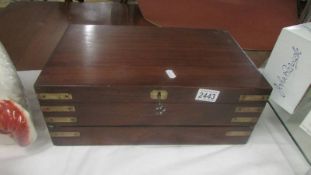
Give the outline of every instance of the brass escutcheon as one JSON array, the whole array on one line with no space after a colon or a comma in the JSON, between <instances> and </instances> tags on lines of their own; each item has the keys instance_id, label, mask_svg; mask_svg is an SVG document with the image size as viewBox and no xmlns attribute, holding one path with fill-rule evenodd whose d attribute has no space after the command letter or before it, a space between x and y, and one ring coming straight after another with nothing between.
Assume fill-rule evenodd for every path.
<instances>
[{"instance_id":1,"label":"brass escutcheon","mask_svg":"<svg viewBox=\"0 0 311 175\"><path fill-rule=\"evenodd\" d=\"M150 93L150 98L154 100L166 100L168 96L168 92L165 90L152 90Z\"/></svg>"}]
</instances>

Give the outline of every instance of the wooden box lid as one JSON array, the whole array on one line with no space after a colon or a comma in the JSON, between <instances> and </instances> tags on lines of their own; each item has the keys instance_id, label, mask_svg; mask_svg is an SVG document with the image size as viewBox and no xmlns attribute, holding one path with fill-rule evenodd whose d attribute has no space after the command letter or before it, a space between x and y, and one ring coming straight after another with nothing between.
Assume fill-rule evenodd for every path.
<instances>
[{"instance_id":1,"label":"wooden box lid","mask_svg":"<svg viewBox=\"0 0 311 175\"><path fill-rule=\"evenodd\" d=\"M260 94L269 94L271 90L270 86L258 71L255 66L241 49L228 32L217 30L187 29L149 27L119 26L86 25L70 25L48 62L42 71L36 83L36 87L93 87L113 88L114 87L144 87L197 88L207 88L214 89L247 91L251 90L260 92Z\"/></svg>"}]
</instances>

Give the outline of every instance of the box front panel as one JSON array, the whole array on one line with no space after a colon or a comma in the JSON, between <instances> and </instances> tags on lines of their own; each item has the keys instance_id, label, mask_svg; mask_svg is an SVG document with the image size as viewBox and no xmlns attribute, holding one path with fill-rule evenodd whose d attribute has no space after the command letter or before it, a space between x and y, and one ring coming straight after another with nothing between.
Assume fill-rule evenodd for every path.
<instances>
[{"instance_id":1,"label":"box front panel","mask_svg":"<svg viewBox=\"0 0 311 175\"><path fill-rule=\"evenodd\" d=\"M252 127L61 127L57 128L50 129L50 133L52 140L55 145L113 145L128 144L132 145L141 144L151 145L158 144L241 144L246 143L251 133Z\"/></svg>"},{"instance_id":2,"label":"box front panel","mask_svg":"<svg viewBox=\"0 0 311 175\"><path fill-rule=\"evenodd\" d=\"M228 126L243 126L254 125L259 117L264 106L262 105L252 105L242 104L238 105L230 104L173 104L165 103L159 104L158 102L152 103L100 103L96 104L78 103L47 103L41 102L41 107L46 121L49 125L62 126L121 126L125 125L140 126L159 126L163 125L178 126L213 126L217 125ZM161 105L162 109L159 109L159 105Z\"/></svg>"}]
</instances>

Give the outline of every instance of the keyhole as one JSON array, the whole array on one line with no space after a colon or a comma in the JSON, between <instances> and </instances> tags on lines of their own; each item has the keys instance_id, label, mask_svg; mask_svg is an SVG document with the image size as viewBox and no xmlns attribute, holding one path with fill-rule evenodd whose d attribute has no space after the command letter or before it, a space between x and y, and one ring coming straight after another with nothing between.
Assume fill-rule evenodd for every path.
<instances>
[{"instance_id":1,"label":"keyhole","mask_svg":"<svg viewBox=\"0 0 311 175\"><path fill-rule=\"evenodd\" d=\"M158 92L157 95L158 103L156 107L156 111L158 115L162 115L166 110L166 109L162 103L161 100L161 92Z\"/></svg>"},{"instance_id":2,"label":"keyhole","mask_svg":"<svg viewBox=\"0 0 311 175\"><path fill-rule=\"evenodd\" d=\"M161 100L161 92L158 92L157 96L158 100Z\"/></svg>"}]
</instances>

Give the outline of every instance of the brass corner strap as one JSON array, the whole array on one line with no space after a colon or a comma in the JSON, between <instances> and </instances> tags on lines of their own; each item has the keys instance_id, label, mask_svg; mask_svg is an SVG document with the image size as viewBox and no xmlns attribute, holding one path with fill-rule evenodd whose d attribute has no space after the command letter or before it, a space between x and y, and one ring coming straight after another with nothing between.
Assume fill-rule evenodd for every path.
<instances>
[{"instance_id":1,"label":"brass corner strap","mask_svg":"<svg viewBox=\"0 0 311 175\"><path fill-rule=\"evenodd\" d=\"M238 113L258 113L262 112L263 108L264 107L243 107L239 106L235 108L235 112Z\"/></svg>"},{"instance_id":2,"label":"brass corner strap","mask_svg":"<svg viewBox=\"0 0 311 175\"><path fill-rule=\"evenodd\" d=\"M256 123L258 118L256 117L233 117L231 121L233 123Z\"/></svg>"},{"instance_id":3,"label":"brass corner strap","mask_svg":"<svg viewBox=\"0 0 311 175\"><path fill-rule=\"evenodd\" d=\"M225 136L232 137L243 137L250 136L251 132L252 131L227 131L225 134Z\"/></svg>"},{"instance_id":4,"label":"brass corner strap","mask_svg":"<svg viewBox=\"0 0 311 175\"><path fill-rule=\"evenodd\" d=\"M37 95L39 100L71 100L73 99L72 94L68 93L38 93Z\"/></svg>"},{"instance_id":5,"label":"brass corner strap","mask_svg":"<svg viewBox=\"0 0 311 175\"><path fill-rule=\"evenodd\" d=\"M269 99L269 95L240 95L239 100L240 101L267 101Z\"/></svg>"},{"instance_id":6,"label":"brass corner strap","mask_svg":"<svg viewBox=\"0 0 311 175\"><path fill-rule=\"evenodd\" d=\"M62 137L80 137L81 133L80 135L80 132L74 131L69 131L71 132L65 131L67 132L54 131L56 132L50 132L50 136L54 138L57 137L55 138Z\"/></svg>"},{"instance_id":7,"label":"brass corner strap","mask_svg":"<svg viewBox=\"0 0 311 175\"><path fill-rule=\"evenodd\" d=\"M45 121L48 123L77 123L77 117L45 117Z\"/></svg>"},{"instance_id":8,"label":"brass corner strap","mask_svg":"<svg viewBox=\"0 0 311 175\"><path fill-rule=\"evenodd\" d=\"M75 106L41 106L41 111L44 112L75 112L76 108L75 110Z\"/></svg>"}]
</instances>

